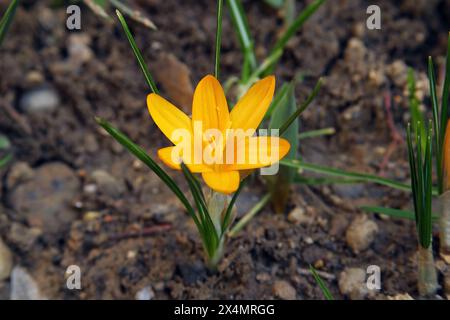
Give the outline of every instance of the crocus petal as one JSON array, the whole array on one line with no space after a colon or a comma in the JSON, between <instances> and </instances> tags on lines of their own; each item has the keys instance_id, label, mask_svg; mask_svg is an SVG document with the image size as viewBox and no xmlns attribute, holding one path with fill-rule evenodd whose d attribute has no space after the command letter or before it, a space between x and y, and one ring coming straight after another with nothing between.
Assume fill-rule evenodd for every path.
<instances>
[{"instance_id":1,"label":"crocus petal","mask_svg":"<svg viewBox=\"0 0 450 320\"><path fill-rule=\"evenodd\" d=\"M180 138L177 134L188 134L192 135L191 119L179 109L159 95L152 93L147 96L147 104L149 112L154 121L159 128L172 143L176 144ZM173 134L177 129L178 131L176 135Z\"/></svg>"},{"instance_id":2,"label":"crocus petal","mask_svg":"<svg viewBox=\"0 0 450 320\"><path fill-rule=\"evenodd\" d=\"M210 75L207 75L200 81L195 90L193 99L192 114L192 120L195 127L195 121L201 121L203 132L209 129L218 129L223 133L226 129L230 127L230 117L227 103L224 92L218 80L214 77Z\"/></svg>"},{"instance_id":3,"label":"crocus petal","mask_svg":"<svg viewBox=\"0 0 450 320\"><path fill-rule=\"evenodd\" d=\"M235 192L238 189L240 181L240 176L238 171L230 171L226 172L218 171L214 171L212 172L202 173L202 176L206 184L212 189L218 192L228 194Z\"/></svg>"},{"instance_id":4,"label":"crocus petal","mask_svg":"<svg viewBox=\"0 0 450 320\"><path fill-rule=\"evenodd\" d=\"M277 137L263 137L249 137L245 138L245 143L240 144L235 141L235 154L232 163L226 158L227 164L223 166L223 170L246 170L259 168L269 166L279 161L289 152L290 146L289 142L285 139Z\"/></svg>"},{"instance_id":5,"label":"crocus petal","mask_svg":"<svg viewBox=\"0 0 450 320\"><path fill-rule=\"evenodd\" d=\"M197 173L208 172L212 172L213 170L212 168L206 165L202 164L197 164L192 160L184 158L180 155L182 154L177 155L173 153L177 151L176 147L167 147L159 149L157 153L162 162L169 167L177 170L181 170L180 162L181 160L184 162L191 172Z\"/></svg>"},{"instance_id":6,"label":"crocus petal","mask_svg":"<svg viewBox=\"0 0 450 320\"><path fill-rule=\"evenodd\" d=\"M231 111L230 116L232 124L232 128L245 130L252 129L257 129L263 118L273 98L275 87L275 76L269 76L255 83L238 102Z\"/></svg>"}]
</instances>

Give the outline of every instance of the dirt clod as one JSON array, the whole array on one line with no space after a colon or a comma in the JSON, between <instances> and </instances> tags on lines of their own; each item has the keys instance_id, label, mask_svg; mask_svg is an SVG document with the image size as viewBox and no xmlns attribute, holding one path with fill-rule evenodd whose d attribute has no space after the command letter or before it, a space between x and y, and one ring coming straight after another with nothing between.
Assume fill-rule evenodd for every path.
<instances>
[{"instance_id":1,"label":"dirt clod","mask_svg":"<svg viewBox=\"0 0 450 320\"><path fill-rule=\"evenodd\" d=\"M348 228L346 232L346 240L348 245L352 248L353 252L358 253L362 251L367 249L373 242L378 232L378 226L375 222L371 220L365 215L361 215L356 217L352 222Z\"/></svg>"},{"instance_id":2,"label":"dirt clod","mask_svg":"<svg viewBox=\"0 0 450 320\"><path fill-rule=\"evenodd\" d=\"M11 272L13 264L13 259L12 254L10 250L2 240L0 237L0 281L1 281L8 278Z\"/></svg>"}]
</instances>

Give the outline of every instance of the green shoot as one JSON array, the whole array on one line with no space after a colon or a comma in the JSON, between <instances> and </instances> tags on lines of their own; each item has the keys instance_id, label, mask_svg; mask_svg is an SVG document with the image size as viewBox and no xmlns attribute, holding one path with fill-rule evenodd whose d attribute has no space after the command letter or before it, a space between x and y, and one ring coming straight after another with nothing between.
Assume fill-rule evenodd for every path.
<instances>
[{"instance_id":1,"label":"green shoot","mask_svg":"<svg viewBox=\"0 0 450 320\"><path fill-rule=\"evenodd\" d=\"M280 169L276 175L268 176L265 177L272 194L272 203L276 213L284 213L289 197L291 185L295 177L295 168L285 167L278 168ZM269 129L276 129L283 125L285 121L296 109L296 102L293 81L289 86L288 90L279 106L274 110L269 123ZM299 123L298 119L295 119L288 129L280 136L288 140L291 146L289 152L285 157L287 159L296 159L298 156L298 148L299 140L297 136L299 129Z\"/></svg>"},{"instance_id":2,"label":"green shoot","mask_svg":"<svg viewBox=\"0 0 450 320\"><path fill-rule=\"evenodd\" d=\"M320 7L326 0L315 0L304 9L297 17L282 35L276 43L270 53L267 59L276 55L281 51L282 52L290 39L292 38L303 25ZM263 74L269 73L278 59L276 59L273 63L268 66L263 72Z\"/></svg>"},{"instance_id":3,"label":"green shoot","mask_svg":"<svg viewBox=\"0 0 450 320\"><path fill-rule=\"evenodd\" d=\"M247 19L245 14L240 0L227 0L228 7L229 7L232 20L234 27L237 32L240 44L244 57L244 61L247 66L246 70L243 74L243 78L247 79L252 72L257 68L257 61L254 49L253 41L249 30L248 23Z\"/></svg>"},{"instance_id":4,"label":"green shoot","mask_svg":"<svg viewBox=\"0 0 450 320\"><path fill-rule=\"evenodd\" d=\"M428 62L428 72L430 91L431 100L432 104L433 118L434 127L433 125L435 143L434 143L436 150L435 149L436 157L435 155L436 166L438 181L438 186L439 194L443 193L443 183L442 162L442 158L443 152L442 148L443 140L440 133L441 132L440 123L443 121L439 119L443 114L439 112L439 108L436 87L436 79L433 61L431 57L429 57Z\"/></svg>"},{"instance_id":5,"label":"green shoot","mask_svg":"<svg viewBox=\"0 0 450 320\"><path fill-rule=\"evenodd\" d=\"M320 78L316 84L313 90L304 103L300 105L294 113L290 115L284 123L280 128L280 136L282 135L297 118L308 107L317 95L321 87L322 83L322 78Z\"/></svg>"},{"instance_id":6,"label":"green shoot","mask_svg":"<svg viewBox=\"0 0 450 320\"><path fill-rule=\"evenodd\" d=\"M323 280L319 275L316 270L311 264L310 267L310 271L314 278L316 282L319 286L323 294L327 300L334 300L334 298Z\"/></svg>"},{"instance_id":7,"label":"green shoot","mask_svg":"<svg viewBox=\"0 0 450 320\"><path fill-rule=\"evenodd\" d=\"M11 23L13 18L15 14L16 9L19 3L19 0L12 0L5 13L1 19L0 22L0 46L3 41Z\"/></svg>"},{"instance_id":8,"label":"green shoot","mask_svg":"<svg viewBox=\"0 0 450 320\"><path fill-rule=\"evenodd\" d=\"M336 131L335 128L331 127L327 127L329 128L324 128L320 129L307 131L299 133L298 135L298 139L302 140L303 139L314 138L322 136L333 135L334 135Z\"/></svg>"},{"instance_id":9,"label":"green shoot","mask_svg":"<svg viewBox=\"0 0 450 320\"><path fill-rule=\"evenodd\" d=\"M428 132L426 141L425 150L422 148L420 129L412 134L410 125L408 125L407 136L408 149L411 177L411 184L414 203L415 219L417 227L419 242L423 248L427 248L431 245L432 233L432 205L431 201L432 197L432 143L431 139L432 135L431 128L425 128ZM425 126L418 122L417 126Z\"/></svg>"},{"instance_id":10,"label":"green shoot","mask_svg":"<svg viewBox=\"0 0 450 320\"><path fill-rule=\"evenodd\" d=\"M215 57L215 76L218 80L219 79L220 73L220 53L221 49L222 27L222 20L223 4L223 0L217 0L217 19L216 36Z\"/></svg>"},{"instance_id":11,"label":"green shoot","mask_svg":"<svg viewBox=\"0 0 450 320\"><path fill-rule=\"evenodd\" d=\"M299 170L304 170L327 175L330 176L340 177L346 179L350 179L354 182L374 183L386 186L405 191L411 191L411 185L405 184L392 180L374 175L356 172L351 172L335 168L328 167L297 160L286 159L282 159L279 164L296 168ZM437 191L433 190L433 194L437 194Z\"/></svg>"},{"instance_id":12,"label":"green shoot","mask_svg":"<svg viewBox=\"0 0 450 320\"><path fill-rule=\"evenodd\" d=\"M418 255L418 288L421 296L429 296L434 294L437 289L437 276L435 268L432 247L432 204L431 202L432 196L432 131L431 124L425 128L427 133L426 140L425 149L422 148L421 131L420 126L426 126L422 123L418 123L416 127L418 130L414 132L410 131L412 126L408 125L407 132L408 158L409 158L412 190L417 234L419 242Z\"/></svg>"},{"instance_id":13,"label":"green shoot","mask_svg":"<svg viewBox=\"0 0 450 320\"><path fill-rule=\"evenodd\" d=\"M123 16L119 10L116 10L116 13L125 33L130 44L132 48L134 54L143 73L146 81L148 85L152 92L158 94L159 92L151 74L145 62L141 52L139 49Z\"/></svg>"},{"instance_id":14,"label":"green shoot","mask_svg":"<svg viewBox=\"0 0 450 320\"><path fill-rule=\"evenodd\" d=\"M139 146L134 143L124 134L103 119L96 118L97 123L105 129L112 137L126 148L130 152L150 168L169 188L178 198L184 206L196 225L206 251L210 265L214 267L222 256L224 239L223 235L228 229L231 222L231 214L236 198L240 191L241 187L235 194L227 209L227 213L224 221L224 225L217 228L213 220L212 216L221 216L220 207L218 213L214 206L210 206L202 191L200 184L196 178L190 171L186 165L181 164L182 171L191 191L197 210L194 209L174 180Z\"/></svg>"},{"instance_id":15,"label":"green shoot","mask_svg":"<svg viewBox=\"0 0 450 320\"><path fill-rule=\"evenodd\" d=\"M270 200L271 199L271 195L272 194L268 193L260 199L246 214L242 217L230 231L229 234L228 232L229 237L235 237L248 223L257 213L265 207Z\"/></svg>"}]
</instances>

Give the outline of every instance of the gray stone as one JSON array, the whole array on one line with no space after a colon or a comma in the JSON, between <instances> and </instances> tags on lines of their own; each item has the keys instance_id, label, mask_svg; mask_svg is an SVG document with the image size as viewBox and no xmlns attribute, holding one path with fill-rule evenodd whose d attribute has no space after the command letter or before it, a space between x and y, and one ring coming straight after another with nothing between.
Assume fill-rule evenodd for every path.
<instances>
[{"instance_id":1,"label":"gray stone","mask_svg":"<svg viewBox=\"0 0 450 320\"><path fill-rule=\"evenodd\" d=\"M151 300L153 299L155 295L153 290L152 290L151 286L147 286L137 292L135 296L136 300Z\"/></svg>"},{"instance_id":2,"label":"gray stone","mask_svg":"<svg viewBox=\"0 0 450 320\"><path fill-rule=\"evenodd\" d=\"M11 287L10 300L47 300L47 298L43 295L41 293L37 283L27 271L23 267L15 266L11 274Z\"/></svg>"},{"instance_id":3,"label":"gray stone","mask_svg":"<svg viewBox=\"0 0 450 320\"><path fill-rule=\"evenodd\" d=\"M28 113L47 112L55 110L60 104L60 99L58 94L52 87L48 86L42 86L44 87L37 88L24 93L20 99L19 104L21 110Z\"/></svg>"},{"instance_id":4,"label":"gray stone","mask_svg":"<svg viewBox=\"0 0 450 320\"><path fill-rule=\"evenodd\" d=\"M11 194L9 200L16 212L25 219L31 227L39 228L46 233L62 233L66 231L76 216L72 208L72 202L79 191L80 185L79 179L72 169L64 164L55 162L46 164L36 169L33 178L17 186Z\"/></svg>"}]
</instances>

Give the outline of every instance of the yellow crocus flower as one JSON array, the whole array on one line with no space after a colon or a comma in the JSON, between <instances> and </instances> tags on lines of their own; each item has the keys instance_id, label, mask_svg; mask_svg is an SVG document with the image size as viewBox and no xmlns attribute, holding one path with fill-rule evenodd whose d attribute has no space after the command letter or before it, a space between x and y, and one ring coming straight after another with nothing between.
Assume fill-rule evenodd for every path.
<instances>
[{"instance_id":1,"label":"yellow crocus flower","mask_svg":"<svg viewBox=\"0 0 450 320\"><path fill-rule=\"evenodd\" d=\"M153 93L148 95L147 102L149 113L158 127L175 146L168 147L158 150L158 156L166 165L174 169L181 170L180 163L174 156L174 152L187 165L192 172L201 174L206 184L215 191L228 194L237 190L241 179L249 170L269 166L277 162L288 153L290 146L288 141L278 137L255 136L254 133L263 119L273 97L275 88L275 76L269 76L255 83L239 101L230 112L224 92L218 80L211 75L207 75L198 84L194 93L192 109L192 119L172 104L160 96ZM190 143L190 155L182 154L175 149L180 142L179 135L176 134L177 130L185 130L193 139ZM219 153L218 159L224 160L216 163L206 163L202 157L200 162L194 160L196 151L202 155L211 146L216 147ZM230 138L229 132L234 132L240 130L254 132L246 136L243 143L236 142L236 138ZM212 129L218 131L224 139L216 139L206 133ZM199 122L201 126L201 130L196 129ZM195 143L196 138L200 139L200 143ZM231 161L229 154L230 148L232 152ZM231 148L226 147L233 143Z\"/></svg>"}]
</instances>

